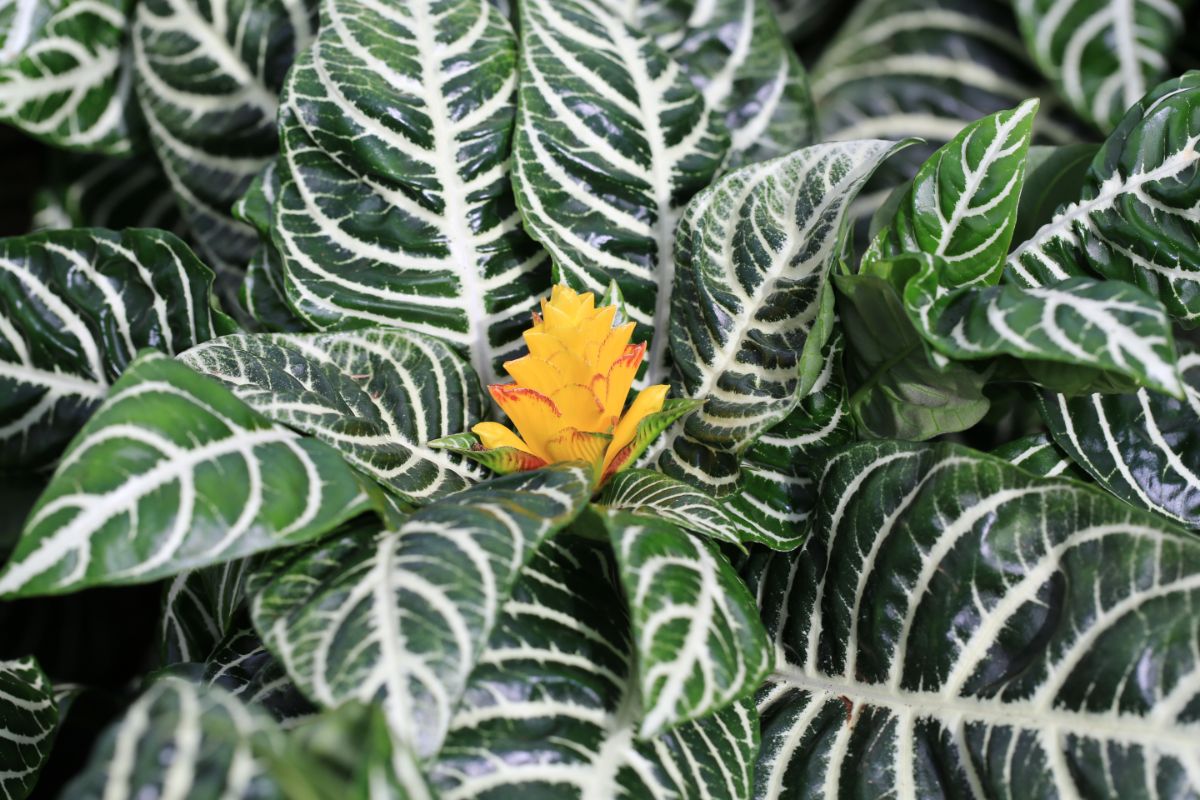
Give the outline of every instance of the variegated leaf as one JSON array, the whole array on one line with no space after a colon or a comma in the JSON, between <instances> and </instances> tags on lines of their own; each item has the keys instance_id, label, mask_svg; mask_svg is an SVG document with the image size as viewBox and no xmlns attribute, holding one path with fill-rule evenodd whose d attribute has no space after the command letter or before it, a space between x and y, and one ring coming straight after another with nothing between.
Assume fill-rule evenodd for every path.
<instances>
[{"instance_id":1,"label":"variegated leaf","mask_svg":"<svg viewBox=\"0 0 1200 800\"><path fill-rule=\"evenodd\" d=\"M49 756L59 718L59 710L51 685L34 658L23 658L18 660L0 661L0 790L7 800L23 800L31 795L41 770Z\"/></svg>"},{"instance_id":2,"label":"variegated leaf","mask_svg":"<svg viewBox=\"0 0 1200 800\"><path fill-rule=\"evenodd\" d=\"M83 227L121 229L133 227L168 230L178 235L182 230L174 196L164 175L152 158L120 158L62 153L48 163L49 177L34 196L33 231Z\"/></svg>"},{"instance_id":3,"label":"variegated leaf","mask_svg":"<svg viewBox=\"0 0 1200 800\"><path fill-rule=\"evenodd\" d=\"M291 307L287 299L285 272L281 255L273 243L272 234L273 207L280 192L277 162L270 162L252 182L246 192L233 207L233 216L254 228L258 233L260 241L249 261L240 291L239 303L261 329L274 332L304 332L309 330L308 326Z\"/></svg>"},{"instance_id":4,"label":"variegated leaf","mask_svg":"<svg viewBox=\"0 0 1200 800\"><path fill-rule=\"evenodd\" d=\"M1063 208L1031 238L1016 248L1008 258L1007 269L1013 278L1026 285L1045 285L1091 271L1100 275L1133 283L1159 298L1172 316L1185 320L1200 319L1200 217L1200 119L1200 72L1194 71L1162 84L1133 106L1096 155L1089 170L1079 200Z\"/></svg>"},{"instance_id":5,"label":"variegated leaf","mask_svg":"<svg viewBox=\"0 0 1200 800\"><path fill-rule=\"evenodd\" d=\"M0 39L0 119L56 147L121 156L133 150L136 136L136 122L131 95L132 72L123 45L128 30L131 3L126 0L67 0L52 4L29 0L9 0L12 11Z\"/></svg>"},{"instance_id":6,"label":"variegated leaf","mask_svg":"<svg viewBox=\"0 0 1200 800\"><path fill-rule=\"evenodd\" d=\"M603 293L612 279L619 283L631 318L639 324L637 339L650 341L645 383L660 383L667 374L668 324L675 267L674 228L685 203L712 180L730 145L721 117L668 54L646 35L630 27L623 16L601 0L525 0L521 4L520 104L514 142L514 187L526 228L552 255L558 278L580 289Z\"/></svg>"},{"instance_id":7,"label":"variegated leaf","mask_svg":"<svg viewBox=\"0 0 1200 800\"><path fill-rule=\"evenodd\" d=\"M955 445L920 446L880 443L857 445L834 458L822 481L819 506L805 548L788 555L773 554L748 567L782 663L762 698L763 744L756 771L757 797L767 800L811 791L832 796L894 794L899 797L1187 797L1199 787L1196 705L1200 697L1200 541L1179 528L1079 483L1037 477L1005 462Z\"/></svg>"},{"instance_id":8,"label":"variegated leaf","mask_svg":"<svg viewBox=\"0 0 1200 800\"><path fill-rule=\"evenodd\" d=\"M0 240L0 449L0 469L33 468L49 465L101 402L109 387L142 347L154 347L173 354L236 327L212 305L212 274L173 234L137 229L117 233L98 228L51 231Z\"/></svg>"},{"instance_id":9,"label":"variegated leaf","mask_svg":"<svg viewBox=\"0 0 1200 800\"><path fill-rule=\"evenodd\" d=\"M522 230L509 183L508 161L516 96L516 40L507 22L487 0L417 0L392 6L364 0L323 0L321 30L312 48L300 57L288 75L280 115L279 197L275 200L271 236L282 257L287 301L311 326L324 329L381 325L402 327L445 338L466 353L484 382L489 382L503 360L516 354L528 315L549 285L549 263Z\"/></svg>"},{"instance_id":10,"label":"variegated leaf","mask_svg":"<svg viewBox=\"0 0 1200 800\"><path fill-rule=\"evenodd\" d=\"M774 657L751 596L727 560L712 543L687 535L668 520L611 510L602 516L611 538L632 621L640 695L643 707L638 736L648 740L686 721L701 719L753 693L771 670Z\"/></svg>"},{"instance_id":11,"label":"variegated leaf","mask_svg":"<svg viewBox=\"0 0 1200 800\"><path fill-rule=\"evenodd\" d=\"M847 209L865 180L897 146L889 142L865 141L807 147L778 159L746 167L727 175L694 199L679 226L677 249L678 270L672 307L671 347L684 395L708 402L671 435L661 439L659 463L665 472L718 493L731 493L737 481L737 454L783 417L810 391L822 366L820 355L832 328L832 291L827 280L831 265L843 250Z\"/></svg>"},{"instance_id":12,"label":"variegated leaf","mask_svg":"<svg viewBox=\"0 0 1200 800\"><path fill-rule=\"evenodd\" d=\"M141 0L137 5L132 37L138 100L146 120L153 148L174 190L194 238L210 262L219 269L242 268L256 244L254 232L231 217L231 206L247 189L252 179L278 152L278 135L275 124L282 81L296 54L307 47L315 32L315 2L311 0L216 0L202 4L192 0Z\"/></svg>"},{"instance_id":13,"label":"variegated leaf","mask_svg":"<svg viewBox=\"0 0 1200 800\"><path fill-rule=\"evenodd\" d=\"M1087 474L1074 464L1070 458L1054 441L1049 434L1039 433L1019 438L991 451L991 455L1005 460L1035 475L1049 478L1060 477L1084 481L1088 480Z\"/></svg>"},{"instance_id":14,"label":"variegated leaf","mask_svg":"<svg viewBox=\"0 0 1200 800\"><path fill-rule=\"evenodd\" d=\"M259 636L247 626L231 629L204 661L203 679L206 683L223 688L247 705L264 709L287 730L304 723L316 714L316 709L300 691L287 674L280 661L266 649Z\"/></svg>"},{"instance_id":15,"label":"variegated leaf","mask_svg":"<svg viewBox=\"0 0 1200 800\"><path fill-rule=\"evenodd\" d=\"M741 542L754 540L752 530L741 530L728 515L721 502L687 484L652 470L642 469L630 469L618 473L607 481L595 502L603 507L637 513L645 516L667 520L693 533L740 546Z\"/></svg>"},{"instance_id":16,"label":"variegated leaf","mask_svg":"<svg viewBox=\"0 0 1200 800\"><path fill-rule=\"evenodd\" d=\"M939 259L938 285L947 288L971 284L993 285L999 281L1017 217L1018 204L1025 177L1025 166L1038 100L1027 100L1014 109L998 112L967 125L922 165L890 223L878 234L863 257L864 270L870 262L905 253L926 253Z\"/></svg>"},{"instance_id":17,"label":"variegated leaf","mask_svg":"<svg viewBox=\"0 0 1200 800\"><path fill-rule=\"evenodd\" d=\"M750 702L740 701L700 721L685 723L651 740L639 741L636 672L629 640L629 620L619 588L611 582L611 551L572 537L556 537L542 545L532 563L526 567L476 668L442 749L429 774L442 800L463 800L491 796L587 798L710 798L714 800L747 800L751 795L751 770L758 743L757 720Z\"/></svg>"},{"instance_id":18,"label":"variegated leaf","mask_svg":"<svg viewBox=\"0 0 1200 800\"><path fill-rule=\"evenodd\" d=\"M1041 399L1042 413L1056 444L1103 488L1132 505L1148 508L1193 528L1200 528L1200 354L1190 352L1180 356L1180 369L1184 380L1185 398L1179 400L1143 389L1134 394L1092 395L1074 398L1046 394Z\"/></svg>"},{"instance_id":19,"label":"variegated leaf","mask_svg":"<svg viewBox=\"0 0 1200 800\"><path fill-rule=\"evenodd\" d=\"M78 800L138 800L151 797L167 800L227 800L232 799L283 800L283 793L268 774L264 758L283 748L282 736L266 713L247 707L223 689L199 686L177 677L166 677L155 680L122 717L103 734L84 771L67 787L63 796Z\"/></svg>"},{"instance_id":20,"label":"variegated leaf","mask_svg":"<svg viewBox=\"0 0 1200 800\"><path fill-rule=\"evenodd\" d=\"M220 337L179 357L191 367L224 383L235 395L267 417L324 441L340 451L349 463L397 494L405 502L419 504L462 489L479 478L480 471L469 462L427 445L430 440L469 429L483 414L482 390L469 366L443 341L399 330L378 329L340 333L310 334L255 334Z\"/></svg>"},{"instance_id":21,"label":"variegated leaf","mask_svg":"<svg viewBox=\"0 0 1200 800\"><path fill-rule=\"evenodd\" d=\"M1185 10L1192 5L1191 0L1016 0L1014 7L1029 53L1047 76L1052 79L1066 100L1078 114L1106 132L1117 125L1127 110L1168 74L1170 53L1184 32Z\"/></svg>"},{"instance_id":22,"label":"variegated leaf","mask_svg":"<svg viewBox=\"0 0 1200 800\"><path fill-rule=\"evenodd\" d=\"M0 577L0 595L23 596L70 592L89 586L140 583L318 537L368 508L368 500L355 475L331 447L272 424L240 401L223 386L158 353L148 352L139 357L113 386L106 400L68 448L50 483L32 511L15 550Z\"/></svg>"},{"instance_id":23,"label":"variegated leaf","mask_svg":"<svg viewBox=\"0 0 1200 800\"><path fill-rule=\"evenodd\" d=\"M496 479L435 502L409 517L398 531L371 536L358 531L306 549L283 554L257 575L251 587L253 624L302 690L319 705L329 708L351 699L382 704L396 736L425 758L437 753L479 653L494 627L522 565L545 538L571 521L591 494L591 470L583 464L567 464Z\"/></svg>"},{"instance_id":24,"label":"variegated leaf","mask_svg":"<svg viewBox=\"0 0 1200 800\"><path fill-rule=\"evenodd\" d=\"M223 640L238 625L246 610L245 581L256 565L255 559L241 559L218 565L181 573L165 584L160 639L160 650L164 664L204 661L210 657Z\"/></svg>"}]
</instances>

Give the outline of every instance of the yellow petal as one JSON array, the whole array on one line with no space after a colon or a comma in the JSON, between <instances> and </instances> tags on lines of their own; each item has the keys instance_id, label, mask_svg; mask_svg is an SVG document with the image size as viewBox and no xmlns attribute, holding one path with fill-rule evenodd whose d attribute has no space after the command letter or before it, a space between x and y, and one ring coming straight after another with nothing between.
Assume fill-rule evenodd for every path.
<instances>
[{"instance_id":1,"label":"yellow petal","mask_svg":"<svg viewBox=\"0 0 1200 800\"><path fill-rule=\"evenodd\" d=\"M646 348L645 343L627 346L624 354L613 363L606 377L604 395L599 395L606 413L619 415L625 404L629 392L645 354Z\"/></svg>"},{"instance_id":2,"label":"yellow petal","mask_svg":"<svg viewBox=\"0 0 1200 800\"><path fill-rule=\"evenodd\" d=\"M563 428L570 427L586 430L595 431L599 429L604 409L600 401L593 393L590 387L578 383L565 386L556 391L550 398L562 416L558 423Z\"/></svg>"},{"instance_id":3,"label":"yellow petal","mask_svg":"<svg viewBox=\"0 0 1200 800\"><path fill-rule=\"evenodd\" d=\"M505 411L532 453L548 461L545 443L556 435L563 426L559 419L561 415L555 403L548 397L530 389L511 384L494 384L488 387L492 397L499 407Z\"/></svg>"},{"instance_id":4,"label":"yellow petal","mask_svg":"<svg viewBox=\"0 0 1200 800\"><path fill-rule=\"evenodd\" d=\"M635 323L627 323L627 324L613 328L602 342L597 353L595 363L606 369L618 359L622 357L626 351L635 328Z\"/></svg>"},{"instance_id":5,"label":"yellow petal","mask_svg":"<svg viewBox=\"0 0 1200 800\"><path fill-rule=\"evenodd\" d=\"M519 385L549 396L562 387L565 381L562 370L546 360L532 355L529 355L504 363L504 368L515 381Z\"/></svg>"},{"instance_id":6,"label":"yellow petal","mask_svg":"<svg viewBox=\"0 0 1200 800\"><path fill-rule=\"evenodd\" d=\"M478 436L482 445L488 450L503 447L512 447L527 453L533 453L520 437L505 426L495 422L481 422L472 427L471 431Z\"/></svg>"},{"instance_id":7,"label":"yellow petal","mask_svg":"<svg viewBox=\"0 0 1200 800\"><path fill-rule=\"evenodd\" d=\"M566 428L547 443L548 450L555 461L584 461L593 465L598 465L604 457L611 438L605 434L579 430L574 428Z\"/></svg>"},{"instance_id":8,"label":"yellow petal","mask_svg":"<svg viewBox=\"0 0 1200 800\"><path fill-rule=\"evenodd\" d=\"M661 410L669 389L668 385L660 385L649 386L637 396L616 427L605 458L604 471L606 471L613 460L625 446L631 442L636 434L638 423L648 415Z\"/></svg>"}]
</instances>

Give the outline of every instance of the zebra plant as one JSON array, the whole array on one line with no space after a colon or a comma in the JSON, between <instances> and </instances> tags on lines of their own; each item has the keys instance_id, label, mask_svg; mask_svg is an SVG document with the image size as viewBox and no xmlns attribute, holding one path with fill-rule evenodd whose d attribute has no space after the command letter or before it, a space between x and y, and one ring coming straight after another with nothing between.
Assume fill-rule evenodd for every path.
<instances>
[{"instance_id":1,"label":"zebra plant","mask_svg":"<svg viewBox=\"0 0 1200 800\"><path fill-rule=\"evenodd\" d=\"M829 16L817 3L423 0L389 5L367 0L101 3L0 4L0 117L71 154L39 196L38 232L0 239L0 468L11 519L0 535L0 784L8 799L57 790L66 798L780 798L877 794L905 797L1196 797L1200 781L1200 380L1191 328L1200 312L1200 72L1167 77L1146 48L1175 42L1175 4L1140 7L1133 31L1104 2L982 10L864 2L819 65L816 98L778 20ZM820 122L854 134L816 142L818 101L850 97L877 48L916 48L928 86L949 84L931 29L958 30L961 60L987 45L1019 61L1018 18L1033 53L1019 81L996 80L982 59L960 75L1012 100L933 127L939 144L886 135L888 116L828 109ZM1107 139L1051 148L1037 143L1063 130L1049 85ZM913 120L900 72L879 83L894 117ZM1135 51L1094 47L1110 28Z\"/></svg>"}]
</instances>

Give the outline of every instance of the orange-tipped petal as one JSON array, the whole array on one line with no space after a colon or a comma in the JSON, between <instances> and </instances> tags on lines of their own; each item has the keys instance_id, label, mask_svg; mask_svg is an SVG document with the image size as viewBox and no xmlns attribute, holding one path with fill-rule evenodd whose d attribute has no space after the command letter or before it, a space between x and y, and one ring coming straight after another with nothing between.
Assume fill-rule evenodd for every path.
<instances>
[{"instance_id":1,"label":"orange-tipped petal","mask_svg":"<svg viewBox=\"0 0 1200 800\"><path fill-rule=\"evenodd\" d=\"M597 353L595 363L604 367L613 363L625 353L634 332L635 324L631 322L612 329L601 343Z\"/></svg>"},{"instance_id":2,"label":"orange-tipped petal","mask_svg":"<svg viewBox=\"0 0 1200 800\"><path fill-rule=\"evenodd\" d=\"M511 447L532 454L532 452L528 446L518 435L502 424L494 422L480 422L471 428L471 432L478 436L483 447L490 450L505 447Z\"/></svg>"},{"instance_id":3,"label":"orange-tipped petal","mask_svg":"<svg viewBox=\"0 0 1200 800\"><path fill-rule=\"evenodd\" d=\"M616 427L605 458L604 467L606 472L613 459L621 450L633 440L639 422L647 416L661 409L669 389L667 385L661 384L648 387L639 393Z\"/></svg>"},{"instance_id":4,"label":"orange-tipped petal","mask_svg":"<svg viewBox=\"0 0 1200 800\"><path fill-rule=\"evenodd\" d=\"M560 412L554 401L539 392L512 384L493 384L488 388L496 404L507 414L523 440L527 443L531 453L548 461L545 443L556 434L563 426L560 420Z\"/></svg>"},{"instance_id":5,"label":"orange-tipped petal","mask_svg":"<svg viewBox=\"0 0 1200 800\"><path fill-rule=\"evenodd\" d=\"M605 383L605 394L599 396L606 412L619 415L625 404L629 392L645 354L646 348L645 342L635 345L629 345L622 356L613 363L608 373Z\"/></svg>"},{"instance_id":6,"label":"orange-tipped petal","mask_svg":"<svg viewBox=\"0 0 1200 800\"><path fill-rule=\"evenodd\" d=\"M610 435L580 430L573 428L566 428L547 443L548 450L554 461L583 461L598 467L604 458L611 439Z\"/></svg>"}]
</instances>

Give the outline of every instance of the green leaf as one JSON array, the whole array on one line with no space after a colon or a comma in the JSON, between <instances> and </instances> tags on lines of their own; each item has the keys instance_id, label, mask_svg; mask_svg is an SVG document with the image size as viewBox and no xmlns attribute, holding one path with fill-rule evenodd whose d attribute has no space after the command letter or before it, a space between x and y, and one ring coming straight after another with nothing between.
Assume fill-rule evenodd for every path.
<instances>
[{"instance_id":1,"label":"green leaf","mask_svg":"<svg viewBox=\"0 0 1200 800\"><path fill-rule=\"evenodd\" d=\"M549 263L522 230L509 183L508 162L515 106L516 41L507 22L487 0L461 0L447 4L422 0L382 6L368 0L323 0L321 30L313 47L299 58L288 75L280 115L279 197L275 200L271 238L281 254L288 302L310 326L322 329L389 325L443 337L467 354L484 383L491 382L502 361L517 354L530 312L549 285Z\"/></svg>"},{"instance_id":2,"label":"green leaf","mask_svg":"<svg viewBox=\"0 0 1200 800\"><path fill-rule=\"evenodd\" d=\"M154 347L173 354L234 328L234 323L214 308L211 293L213 275L176 236L159 231L129 230L119 233L95 228L51 231L0 240L0 469L36 468L49 465L97 407L110 386L141 348Z\"/></svg>"},{"instance_id":3,"label":"green leaf","mask_svg":"<svg viewBox=\"0 0 1200 800\"><path fill-rule=\"evenodd\" d=\"M830 462L806 547L791 554L770 554L746 569L784 663L761 698L763 743L756 770L756 798L774 798L815 786L832 796L886 794L914 797L1146 797L1190 794L1195 785L1197 673L1196 610L1200 605L1200 540L1164 521L1075 482L1039 478L997 459L956 446L873 443L854 446Z\"/></svg>"},{"instance_id":4,"label":"green leaf","mask_svg":"<svg viewBox=\"0 0 1200 800\"><path fill-rule=\"evenodd\" d=\"M876 438L923 440L945 433L968 430L983 418L989 404L982 391L988 376L964 364L935 358L909 318L905 305L891 282L878 276L865 275L837 275L838 311L847 340L846 371L852 394L848 404L855 423L863 433Z\"/></svg>"},{"instance_id":5,"label":"green leaf","mask_svg":"<svg viewBox=\"0 0 1200 800\"><path fill-rule=\"evenodd\" d=\"M603 293L612 278L620 284L631 318L638 323L637 339L650 341L645 384L661 383L667 374L668 321L675 264L673 249L676 221L689 198L709 183L724 159L729 143L720 115L674 62L651 38L630 28L617 10L597 0L524 0L520 4L520 101L514 141L514 185L525 226L553 257L556 278L578 288Z\"/></svg>"},{"instance_id":6,"label":"green leaf","mask_svg":"<svg viewBox=\"0 0 1200 800\"><path fill-rule=\"evenodd\" d=\"M602 516L611 538L632 621L640 695L644 706L638 735L646 740L689 720L701 719L753 693L771 670L774 657L751 596L733 568L713 543L686 534L670 521L621 511L610 511Z\"/></svg>"},{"instance_id":7,"label":"green leaf","mask_svg":"<svg viewBox=\"0 0 1200 800\"><path fill-rule=\"evenodd\" d=\"M1192 0L1019 0L1013 4L1030 55L1078 114L1106 132L1119 123L1128 108L1169 73L1168 57L1184 33L1184 14Z\"/></svg>"},{"instance_id":8,"label":"green leaf","mask_svg":"<svg viewBox=\"0 0 1200 800\"><path fill-rule=\"evenodd\" d=\"M205 660L202 678L206 684L220 687L250 706L265 710L286 729L303 723L315 715L316 710L289 677L280 661L273 656L247 622L230 630Z\"/></svg>"},{"instance_id":9,"label":"green leaf","mask_svg":"<svg viewBox=\"0 0 1200 800\"><path fill-rule=\"evenodd\" d=\"M423 758L438 752L468 676L499 615L522 565L544 539L570 522L582 508L591 494L591 469L581 464L567 464L492 480L433 503L410 516L398 530L374 536L352 533L306 549L283 554L256 576L251 586L253 624L302 690L322 707L329 708L351 699L382 704L395 735Z\"/></svg>"},{"instance_id":10,"label":"green leaf","mask_svg":"<svg viewBox=\"0 0 1200 800\"><path fill-rule=\"evenodd\" d=\"M409 503L419 504L462 489L479 478L479 471L460 458L428 446L429 441L470 428L483 414L483 399L478 382L470 367L445 342L405 331L378 329L351 332L319 334L255 334L220 337L179 357L192 368L224 383L235 395L270 419L322 440L340 452L346 461Z\"/></svg>"},{"instance_id":11,"label":"green leaf","mask_svg":"<svg viewBox=\"0 0 1200 800\"><path fill-rule=\"evenodd\" d=\"M609 578L614 568L609 550L571 536L547 540L524 571L471 678L445 744L429 773L443 800L485 797L666 797L730 799L750 797L752 762L758 746L757 717L752 703L742 700L704 719L686 723L651 741L639 741L637 679L629 642L629 618L619 589Z\"/></svg>"},{"instance_id":12,"label":"green leaf","mask_svg":"<svg viewBox=\"0 0 1200 800\"><path fill-rule=\"evenodd\" d=\"M756 541L754 530L741 529L728 515L721 502L687 484L652 470L642 469L631 469L616 474L606 483L595 501L597 505L616 510L621 510L668 521L693 533L719 541L741 546L742 541Z\"/></svg>"},{"instance_id":13,"label":"green leaf","mask_svg":"<svg viewBox=\"0 0 1200 800\"><path fill-rule=\"evenodd\" d=\"M964 127L959 133L922 165L890 224L879 233L863 258L864 264L912 251L936 256L948 270L952 268L956 286L974 283L994 284L999 281L1017 217L1017 210L1025 176L1025 162L1039 101L1027 100L1012 110L998 112Z\"/></svg>"},{"instance_id":14,"label":"green leaf","mask_svg":"<svg viewBox=\"0 0 1200 800\"><path fill-rule=\"evenodd\" d=\"M1048 434L1038 433L1019 438L991 451L991 455L1003 459L1024 470L1038 476L1050 478L1061 477L1084 481L1089 480L1087 474L1077 467L1063 450L1059 448Z\"/></svg>"},{"instance_id":15,"label":"green leaf","mask_svg":"<svg viewBox=\"0 0 1200 800\"><path fill-rule=\"evenodd\" d=\"M275 157L279 139L275 124L283 78L297 53L307 47L315 32L315 3L310 0L219 0L208 4L189 0L141 0L137 4L132 39L137 94L155 152L176 193L194 239L212 264L221 268L242 268L255 244L254 232L231 216L230 209L264 165Z\"/></svg>"},{"instance_id":16,"label":"green leaf","mask_svg":"<svg viewBox=\"0 0 1200 800\"><path fill-rule=\"evenodd\" d=\"M128 59L122 48L127 31L130 3L125 0L69 0L53 5L41 5L35 0L13 0L14 12L0 41L0 119L55 147L122 156L134 148L136 117L130 95L132 77Z\"/></svg>"},{"instance_id":17,"label":"green leaf","mask_svg":"<svg viewBox=\"0 0 1200 800\"><path fill-rule=\"evenodd\" d=\"M1076 143L1062 146L1031 146L1026 161L1026 177L1018 206L1016 224L1010 241L1021 243L1032 237L1042 225L1050 221L1058 208L1076 199L1083 186L1089 166L1099 148L1098 143Z\"/></svg>"},{"instance_id":18,"label":"green leaf","mask_svg":"<svg viewBox=\"0 0 1200 800\"><path fill-rule=\"evenodd\" d=\"M846 210L865 180L898 146L889 142L867 141L812 146L775 160L749 166L728 175L696 197L688 207L678 231L676 290L672 303L671 346L682 389L690 397L708 402L663 444L659 463L665 472L718 493L728 493L737 478L736 454L747 447L765 430L788 414L811 388L820 367L819 356L831 332L832 306L827 274L844 246Z\"/></svg>"},{"instance_id":19,"label":"green leaf","mask_svg":"<svg viewBox=\"0 0 1200 800\"><path fill-rule=\"evenodd\" d=\"M253 559L241 559L222 564L181 573L165 584L160 639L160 650L164 664L204 661L215 651L225 637L240 623L245 611L245 582L257 562Z\"/></svg>"},{"instance_id":20,"label":"green leaf","mask_svg":"<svg viewBox=\"0 0 1200 800\"><path fill-rule=\"evenodd\" d=\"M263 756L283 747L281 735L271 719L218 688L198 686L178 677L164 677L152 683L118 722L114 723L101 737L84 771L67 787L63 796L78 800L133 800L150 797L214 800L229 798L254 798L258 800L282 800L283 794L267 774Z\"/></svg>"},{"instance_id":21,"label":"green leaf","mask_svg":"<svg viewBox=\"0 0 1200 800\"><path fill-rule=\"evenodd\" d=\"M216 382L199 375L177 361L155 353L145 353L114 383L108 398L68 448L47 489L33 509L13 556L0 575L0 595L25 596L69 592L90 586L139 583L313 539L368 508L367 498L353 473L332 448L272 424Z\"/></svg>"},{"instance_id":22,"label":"green leaf","mask_svg":"<svg viewBox=\"0 0 1200 800\"><path fill-rule=\"evenodd\" d=\"M289 305L285 286L286 278L282 257L272 242L273 207L280 190L278 172L275 162L270 162L252 182L246 192L233 207L233 216L252 226L259 234L260 242L250 259L240 288L239 303L263 330L275 332L304 332L308 330L305 323Z\"/></svg>"},{"instance_id":23,"label":"green leaf","mask_svg":"<svg viewBox=\"0 0 1200 800\"><path fill-rule=\"evenodd\" d=\"M1029 286L1045 285L1091 271L1103 277L1131 282L1160 299L1172 316L1185 320L1200 319L1200 196L1200 182L1195 179L1200 158L1200 72L1191 72L1161 85L1133 106L1093 159L1079 200L1059 210L1054 219L1012 252L1006 265L1012 279Z\"/></svg>"},{"instance_id":24,"label":"green leaf","mask_svg":"<svg viewBox=\"0 0 1200 800\"><path fill-rule=\"evenodd\" d=\"M1193 352L1180 356L1180 370L1184 378L1185 399L1179 400L1143 389L1134 394L1088 396L1073 398L1047 394L1041 397L1041 411L1056 444L1101 486L1132 505L1147 508L1195 528L1200 526L1200 355Z\"/></svg>"},{"instance_id":25,"label":"green leaf","mask_svg":"<svg viewBox=\"0 0 1200 800\"><path fill-rule=\"evenodd\" d=\"M820 31L820 22L835 12L836 4L831 0L771 0L770 5L774 11L780 28L787 39L792 40L810 35L815 31Z\"/></svg>"},{"instance_id":26,"label":"green leaf","mask_svg":"<svg viewBox=\"0 0 1200 800\"><path fill-rule=\"evenodd\" d=\"M0 790L8 800L22 800L31 794L38 779L38 775L50 754L59 718L59 712L52 686L32 656L18 660L0 661L0 765Z\"/></svg>"},{"instance_id":27,"label":"green leaf","mask_svg":"<svg viewBox=\"0 0 1200 800\"><path fill-rule=\"evenodd\" d=\"M47 178L34 197L34 214L31 227L34 231L80 227L123 229L132 227L164 229L179 234L182 230L174 196L164 175L153 158L114 158L101 156L59 153L46 166Z\"/></svg>"}]
</instances>

